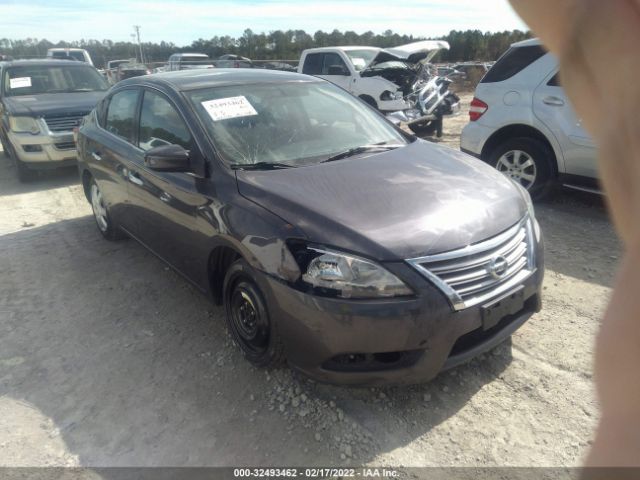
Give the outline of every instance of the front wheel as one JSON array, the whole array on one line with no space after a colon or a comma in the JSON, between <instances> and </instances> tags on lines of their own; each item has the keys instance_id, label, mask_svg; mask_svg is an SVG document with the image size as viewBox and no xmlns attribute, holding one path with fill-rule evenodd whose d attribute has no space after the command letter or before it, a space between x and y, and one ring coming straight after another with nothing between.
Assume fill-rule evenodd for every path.
<instances>
[{"instance_id":1,"label":"front wheel","mask_svg":"<svg viewBox=\"0 0 640 480\"><path fill-rule=\"evenodd\" d=\"M4 142L2 143L5 154L8 158L12 159L15 165L18 179L21 183L27 183L32 181L38 178L38 172L29 168L27 164L19 159L13 147L10 143L6 144Z\"/></svg>"},{"instance_id":2,"label":"front wheel","mask_svg":"<svg viewBox=\"0 0 640 480\"><path fill-rule=\"evenodd\" d=\"M38 178L38 172L29 168L25 163L15 157L15 163L17 172L18 180L23 183L27 183L33 181Z\"/></svg>"},{"instance_id":3,"label":"front wheel","mask_svg":"<svg viewBox=\"0 0 640 480\"><path fill-rule=\"evenodd\" d=\"M533 198L539 199L544 197L548 192L552 184L553 175L552 162L554 154L546 145L535 139L522 137L508 140L497 147L491 152L488 162L498 170L520 184L527 189Z\"/></svg>"},{"instance_id":4,"label":"front wheel","mask_svg":"<svg viewBox=\"0 0 640 480\"><path fill-rule=\"evenodd\" d=\"M234 262L229 268L225 277L224 286L224 302L226 313L226 321L234 340L248 360L255 365L261 367L275 367L281 365L284 361L284 349L274 320L270 317L267 306L259 287L253 278L252 268L241 258Z\"/></svg>"}]
</instances>

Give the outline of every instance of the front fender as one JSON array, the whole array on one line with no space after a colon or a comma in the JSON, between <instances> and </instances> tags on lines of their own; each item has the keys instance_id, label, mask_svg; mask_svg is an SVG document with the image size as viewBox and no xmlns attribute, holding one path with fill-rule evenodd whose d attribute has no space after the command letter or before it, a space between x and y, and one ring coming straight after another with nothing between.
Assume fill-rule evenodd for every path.
<instances>
[{"instance_id":1,"label":"front fender","mask_svg":"<svg viewBox=\"0 0 640 480\"><path fill-rule=\"evenodd\" d=\"M268 275L288 282L292 282L298 279L301 273L297 264L286 245L286 240L290 238L306 239L306 237L300 229L288 223L276 215L244 197L237 197L233 203L228 203L218 210L212 205L207 207L208 213L200 212L215 222L218 234L211 236L208 249L211 255L218 247L231 248L240 255L255 269Z\"/></svg>"}]
</instances>

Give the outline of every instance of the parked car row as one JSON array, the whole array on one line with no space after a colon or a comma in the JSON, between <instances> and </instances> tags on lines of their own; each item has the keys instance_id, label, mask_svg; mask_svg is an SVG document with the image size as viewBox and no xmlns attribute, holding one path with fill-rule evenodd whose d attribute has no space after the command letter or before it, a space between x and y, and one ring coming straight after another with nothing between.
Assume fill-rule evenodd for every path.
<instances>
[{"instance_id":1,"label":"parked car row","mask_svg":"<svg viewBox=\"0 0 640 480\"><path fill-rule=\"evenodd\" d=\"M225 309L229 331L247 359L257 366L274 366L286 361L294 368L322 381L349 384L415 383L425 381L498 345L541 308L541 284L544 272L542 237L530 196L540 196L556 177L594 178L592 148L558 83L556 59L533 40L514 44L485 75L476 92L461 140L462 149L484 160L478 161L463 153L410 136L387 118L393 113L428 107L432 90L445 94L447 83L424 77L424 65L441 45L421 42L391 49L337 47L304 51L299 73L250 68L211 70L213 62L193 54L177 54L169 60L169 72L121 79L107 93L107 81L88 63L66 60L0 61L0 137L22 180L32 179L35 169L76 163L100 233L108 240L131 236L174 268ZM198 68L197 75L177 71Z\"/></svg>"}]
</instances>

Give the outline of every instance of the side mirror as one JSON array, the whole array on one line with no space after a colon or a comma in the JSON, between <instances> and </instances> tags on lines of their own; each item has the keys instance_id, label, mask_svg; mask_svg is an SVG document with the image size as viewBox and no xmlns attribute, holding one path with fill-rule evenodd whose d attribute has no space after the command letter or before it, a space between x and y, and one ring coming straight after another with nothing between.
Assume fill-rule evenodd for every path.
<instances>
[{"instance_id":1,"label":"side mirror","mask_svg":"<svg viewBox=\"0 0 640 480\"><path fill-rule=\"evenodd\" d=\"M348 76L349 72L346 70L344 66L338 65L332 65L328 67L328 75L337 75Z\"/></svg>"},{"instance_id":2,"label":"side mirror","mask_svg":"<svg viewBox=\"0 0 640 480\"><path fill-rule=\"evenodd\" d=\"M185 150L181 145L171 144L153 148L147 151L144 156L144 161L146 166L153 170L160 171L184 172L190 170L189 151Z\"/></svg>"}]
</instances>

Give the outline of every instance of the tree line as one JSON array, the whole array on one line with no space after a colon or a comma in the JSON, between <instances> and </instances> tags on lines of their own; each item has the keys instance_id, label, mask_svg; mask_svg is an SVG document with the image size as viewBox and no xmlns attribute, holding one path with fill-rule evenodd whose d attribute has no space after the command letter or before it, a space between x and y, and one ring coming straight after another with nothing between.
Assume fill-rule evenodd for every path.
<instances>
[{"instance_id":1,"label":"tree line","mask_svg":"<svg viewBox=\"0 0 640 480\"><path fill-rule=\"evenodd\" d=\"M214 36L209 39L200 38L185 46L179 46L171 42L142 42L142 49L146 63L163 63L172 53L187 52L207 53L213 59L225 54L236 54L256 60L287 60L296 61L304 49L316 47L344 45L363 45L387 48L426 39L411 35L401 35L390 30L379 34L369 31L359 34L355 32L334 30L330 32L317 31L312 35L302 30L273 31L268 33L255 33L250 29L246 29L240 37L222 36ZM508 47L511 43L531 37L531 33L518 30L498 32L483 32L479 30L470 30L462 31L452 30L449 34L435 39L446 40L450 45L450 50L439 53L434 62L489 61L497 59ZM103 67L108 60L139 57L139 48L135 42L115 42L111 40L84 40L53 43L45 39L30 38L19 40L3 38L0 41L0 54L10 55L15 58L31 58L45 56L47 49L54 47L66 47L83 48L88 50L97 67Z\"/></svg>"}]
</instances>

